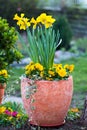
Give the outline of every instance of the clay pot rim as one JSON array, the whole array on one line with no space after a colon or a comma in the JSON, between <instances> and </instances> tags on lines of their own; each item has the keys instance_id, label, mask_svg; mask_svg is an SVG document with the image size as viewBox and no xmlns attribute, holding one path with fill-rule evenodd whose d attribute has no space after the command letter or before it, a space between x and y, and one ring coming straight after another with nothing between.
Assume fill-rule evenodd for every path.
<instances>
[{"instance_id":1,"label":"clay pot rim","mask_svg":"<svg viewBox=\"0 0 87 130\"><path fill-rule=\"evenodd\" d=\"M57 82L66 81L72 79L72 75L71 74L68 78L59 80L42 80L44 79L40 80L39 79L37 80L33 80L26 77L24 77L20 80L22 81L23 80L29 81L30 80L36 82L46 82L44 83L51 82Z\"/></svg>"}]
</instances>

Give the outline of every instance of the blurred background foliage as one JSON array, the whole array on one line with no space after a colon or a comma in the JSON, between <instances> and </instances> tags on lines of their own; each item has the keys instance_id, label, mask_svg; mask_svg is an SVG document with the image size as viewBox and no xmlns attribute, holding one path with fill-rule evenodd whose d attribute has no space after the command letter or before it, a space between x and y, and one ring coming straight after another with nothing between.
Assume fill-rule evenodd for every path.
<instances>
[{"instance_id":1,"label":"blurred background foliage","mask_svg":"<svg viewBox=\"0 0 87 130\"><path fill-rule=\"evenodd\" d=\"M85 0L65 0L67 1L63 0L32 0L34 1L30 0L9 0L3 1L5 0L0 0L0 16L7 19L10 24L11 25L15 24L14 23L12 19L13 19L13 15L16 13L24 12L26 15L27 16L32 16L33 13L33 16L38 15L35 9L44 9L45 12L47 8L48 11L50 8L51 12L53 10L62 10L66 8L81 8L79 9L83 8L81 7L86 8L87 4L87 1Z\"/></svg>"},{"instance_id":2,"label":"blurred background foliage","mask_svg":"<svg viewBox=\"0 0 87 130\"><path fill-rule=\"evenodd\" d=\"M60 47L59 45L57 49L64 48L66 49L64 50L69 50L70 48L70 42L72 39L72 31L68 21L66 17L67 16L59 16L61 17L57 17L57 18L56 22L55 22L53 27L56 33L57 33L58 29L60 34L60 39L62 39L62 41L60 45Z\"/></svg>"},{"instance_id":3,"label":"blurred background foliage","mask_svg":"<svg viewBox=\"0 0 87 130\"><path fill-rule=\"evenodd\" d=\"M49 0L27 0L23 1L19 0L9 0L3 1L5 0L0 0L0 16L3 18L7 19L8 22L10 26L13 26L17 28L18 30L18 28L16 25L14 20L13 19L14 14L16 13L21 14L19 13L23 12L25 13L27 17L31 18L32 16L37 17L40 13L45 12L48 14L50 14L57 19L54 25L55 32L59 30L60 34L60 38L62 38L62 43L60 47L60 48L57 49L63 48L66 50L67 50L71 49L74 53L75 52L77 51L73 49L79 48L81 47L77 47L81 44L80 42L79 45L75 43L74 45L71 45L71 41L74 39L77 40L78 38L82 38L82 40L81 42L84 40L87 35L87 23L86 19L87 19L86 15L87 9L87 1L85 0ZM21 44L18 40L18 44L19 49L23 49ZM26 39L26 34L25 32L21 32L24 38ZM84 43L85 44L86 44L86 39ZM26 54L26 52L23 53ZM87 45L83 45L85 46ZM72 46L72 50L71 48Z\"/></svg>"},{"instance_id":4,"label":"blurred background foliage","mask_svg":"<svg viewBox=\"0 0 87 130\"><path fill-rule=\"evenodd\" d=\"M32 0L27 0L23 1L19 0L5 0L7 1L0 0L0 16L7 19L10 25L14 25L13 17L15 13L22 12L26 13L27 12L26 16L28 13L28 11L31 7L32 9L36 8L38 1L39 0L33 0L33 3Z\"/></svg>"}]
</instances>

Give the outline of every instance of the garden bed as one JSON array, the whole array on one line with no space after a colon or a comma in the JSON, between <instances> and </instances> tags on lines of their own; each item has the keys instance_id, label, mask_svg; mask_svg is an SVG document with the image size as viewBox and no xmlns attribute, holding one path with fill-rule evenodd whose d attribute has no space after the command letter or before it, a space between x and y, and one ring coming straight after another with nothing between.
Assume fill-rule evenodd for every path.
<instances>
[{"instance_id":1,"label":"garden bed","mask_svg":"<svg viewBox=\"0 0 87 130\"><path fill-rule=\"evenodd\" d=\"M75 107L80 108L81 111L83 108L85 97L87 94L87 81L86 76L87 78L86 74L87 76L86 70L87 72L87 65L86 67L87 62L86 57L87 59L87 56L83 56L85 57L81 57L74 59L69 60L68 63L74 63L75 65L75 71L73 72L74 84L74 91L71 107ZM24 72L23 68L13 68L13 72L14 72L11 77L8 85L7 88L9 88L9 91L6 93L10 94L9 93L12 95L11 87L13 84L13 94L14 96L18 96L22 95L20 93L20 83L18 79L19 79L19 78ZM49 128L48 126L48 128L44 127L45 128L41 127L39 130L80 130L87 130L87 127L86 127L81 124L79 119L71 121L67 120L66 122L63 126L57 127L54 128L54 127ZM33 126L29 126L29 124L27 123L21 128L17 130L38 130L38 129L36 128L38 127ZM4 129L1 129L1 126L0 129L1 130L15 130L13 129L8 128Z\"/></svg>"},{"instance_id":2,"label":"garden bed","mask_svg":"<svg viewBox=\"0 0 87 130\"><path fill-rule=\"evenodd\" d=\"M69 121L68 119L64 125L56 127L39 127L39 128L35 126L30 126L28 122L21 128L20 129L16 129L12 127L7 127L9 128L5 127L0 127L0 130L87 130L87 126L82 125L79 119L71 121Z\"/></svg>"}]
</instances>

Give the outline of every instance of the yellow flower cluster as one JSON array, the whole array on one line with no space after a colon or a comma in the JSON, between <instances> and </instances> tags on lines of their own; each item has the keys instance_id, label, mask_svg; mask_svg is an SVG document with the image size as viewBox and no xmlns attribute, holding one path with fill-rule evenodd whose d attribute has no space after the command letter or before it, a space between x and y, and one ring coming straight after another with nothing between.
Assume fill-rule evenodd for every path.
<instances>
[{"instance_id":1,"label":"yellow flower cluster","mask_svg":"<svg viewBox=\"0 0 87 130\"><path fill-rule=\"evenodd\" d=\"M3 69L4 70L0 70L0 76L2 76L6 78L8 77L8 75L7 70Z\"/></svg>"},{"instance_id":2,"label":"yellow flower cluster","mask_svg":"<svg viewBox=\"0 0 87 130\"><path fill-rule=\"evenodd\" d=\"M8 79L9 76L7 70L5 69L1 70L0 71L0 83L6 83Z\"/></svg>"},{"instance_id":3,"label":"yellow flower cluster","mask_svg":"<svg viewBox=\"0 0 87 130\"><path fill-rule=\"evenodd\" d=\"M74 67L74 65L69 65L67 64L63 67L66 69L71 72L73 71Z\"/></svg>"},{"instance_id":4,"label":"yellow flower cluster","mask_svg":"<svg viewBox=\"0 0 87 130\"><path fill-rule=\"evenodd\" d=\"M19 21L17 23L18 26L20 26L20 30L23 29L24 30L31 25L30 24L30 23L28 18L25 18L23 12L20 17L16 14L15 13L14 20L15 20Z\"/></svg>"},{"instance_id":5,"label":"yellow flower cluster","mask_svg":"<svg viewBox=\"0 0 87 130\"><path fill-rule=\"evenodd\" d=\"M3 106L1 107L0 108L0 114L4 113L6 109L7 108Z\"/></svg>"},{"instance_id":6,"label":"yellow flower cluster","mask_svg":"<svg viewBox=\"0 0 87 130\"><path fill-rule=\"evenodd\" d=\"M52 25L55 21L54 17L53 19L51 15L47 15L46 13L43 13L35 19L34 17L32 18L31 18L30 22L28 18L25 18L23 12L20 17L19 15L18 17L18 14L15 14L14 19L15 20L17 20L17 24L20 28L21 31L21 29L26 30L26 28L32 25L33 23L33 28L35 29L37 25L41 25L41 24L45 26L45 28L48 28L52 26Z\"/></svg>"},{"instance_id":7,"label":"yellow flower cluster","mask_svg":"<svg viewBox=\"0 0 87 130\"><path fill-rule=\"evenodd\" d=\"M79 109L77 108L71 108L70 111L76 113L80 112L79 111Z\"/></svg>"},{"instance_id":8,"label":"yellow flower cluster","mask_svg":"<svg viewBox=\"0 0 87 130\"><path fill-rule=\"evenodd\" d=\"M0 114L4 114L8 115L8 120L11 120L14 116L15 115L12 115L15 111L13 111L10 107L6 108L5 106L0 106ZM21 116L21 114L20 113L16 113L15 116L18 118L18 120ZM7 114L6 112L7 110Z\"/></svg>"},{"instance_id":9,"label":"yellow flower cluster","mask_svg":"<svg viewBox=\"0 0 87 130\"><path fill-rule=\"evenodd\" d=\"M0 126L8 127L6 126L10 125L8 126L13 126L14 128L18 128L18 124L20 127L20 129L22 125L28 120L28 116L24 113L22 109L20 110L22 111L18 110L17 111L17 107L19 110L19 108L17 105L14 109L14 105L15 105L17 104L10 103L6 103L2 105L0 105Z\"/></svg>"},{"instance_id":10,"label":"yellow flower cluster","mask_svg":"<svg viewBox=\"0 0 87 130\"><path fill-rule=\"evenodd\" d=\"M53 67L48 70L49 71L45 70L45 69L40 63L36 63L34 64L33 62L29 62L31 63L25 67L25 72L26 76L30 78L34 78L36 76L37 78L37 76L41 79L52 80L57 79L57 80L69 77L69 74L73 71L74 67L73 63L72 65L69 65L67 64L63 66L62 64L54 64Z\"/></svg>"},{"instance_id":11,"label":"yellow flower cluster","mask_svg":"<svg viewBox=\"0 0 87 130\"><path fill-rule=\"evenodd\" d=\"M34 64L33 62L29 62L31 63L25 67L26 72L24 73L29 76L29 75L33 75L33 74L37 73L37 74L43 71L43 66L41 64L37 63Z\"/></svg>"}]
</instances>

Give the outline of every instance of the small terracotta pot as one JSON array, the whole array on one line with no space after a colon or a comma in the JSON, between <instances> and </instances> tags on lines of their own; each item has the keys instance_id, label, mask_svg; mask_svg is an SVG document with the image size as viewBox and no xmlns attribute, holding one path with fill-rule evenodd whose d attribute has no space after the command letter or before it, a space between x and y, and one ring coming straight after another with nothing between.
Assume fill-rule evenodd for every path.
<instances>
[{"instance_id":1,"label":"small terracotta pot","mask_svg":"<svg viewBox=\"0 0 87 130\"><path fill-rule=\"evenodd\" d=\"M0 105L4 96L4 91L6 87L6 84L5 83L3 84L0 83Z\"/></svg>"},{"instance_id":2,"label":"small terracotta pot","mask_svg":"<svg viewBox=\"0 0 87 130\"><path fill-rule=\"evenodd\" d=\"M30 80L26 78L22 79L21 82L21 92L22 98L26 112L28 113L30 120L30 124L41 126L56 126L64 124L66 115L67 115L68 110L71 102L73 91L73 82L72 77L69 77L68 80L52 81L46 81L42 80L36 81L34 83ZM25 97L28 96L28 98ZM36 85L36 89L35 87Z\"/></svg>"}]
</instances>

